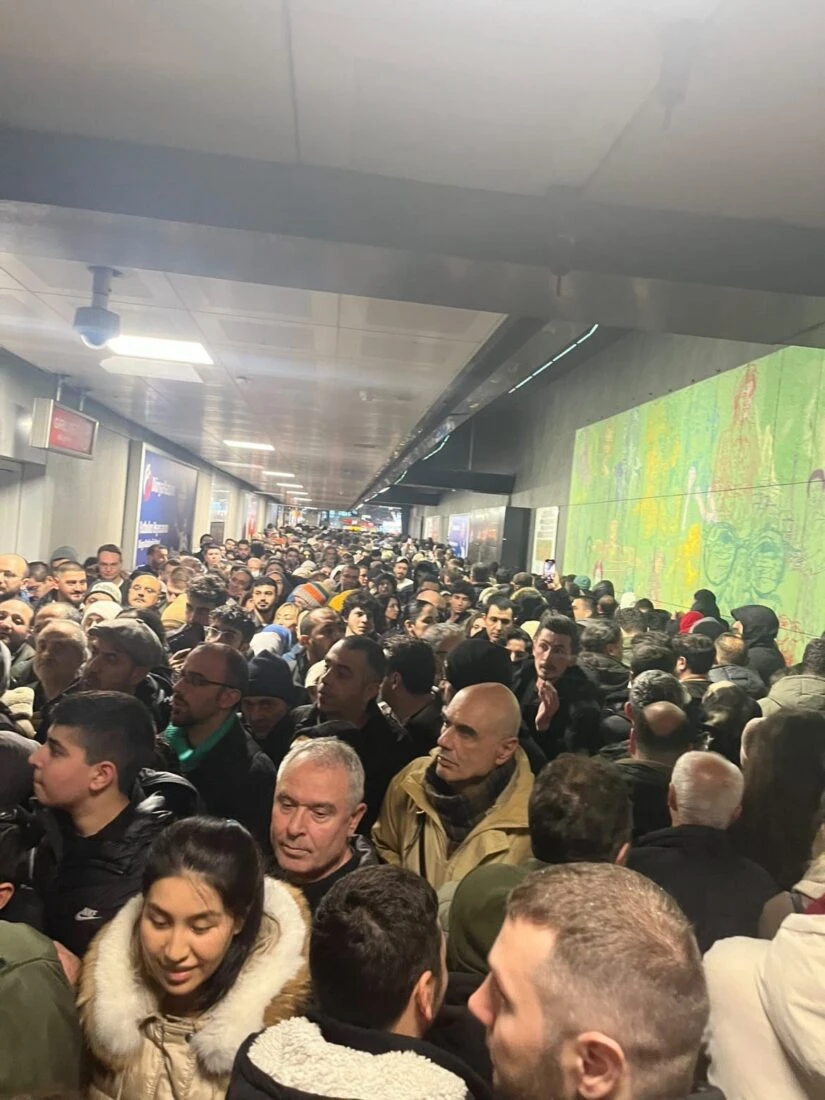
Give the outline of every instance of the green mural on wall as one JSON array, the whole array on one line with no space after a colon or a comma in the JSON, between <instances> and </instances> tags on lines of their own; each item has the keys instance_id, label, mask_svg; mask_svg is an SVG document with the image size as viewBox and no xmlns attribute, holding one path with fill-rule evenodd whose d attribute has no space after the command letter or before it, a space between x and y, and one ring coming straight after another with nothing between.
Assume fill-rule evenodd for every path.
<instances>
[{"instance_id":1,"label":"green mural on wall","mask_svg":"<svg viewBox=\"0 0 825 1100\"><path fill-rule=\"evenodd\" d=\"M723 612L747 603L763 603L775 609L784 627L779 640L789 656L796 658L807 640L825 630L825 351L793 346L577 431L563 569L613 580L618 594L630 590L670 609L687 610L697 587L714 590Z\"/></svg>"}]
</instances>

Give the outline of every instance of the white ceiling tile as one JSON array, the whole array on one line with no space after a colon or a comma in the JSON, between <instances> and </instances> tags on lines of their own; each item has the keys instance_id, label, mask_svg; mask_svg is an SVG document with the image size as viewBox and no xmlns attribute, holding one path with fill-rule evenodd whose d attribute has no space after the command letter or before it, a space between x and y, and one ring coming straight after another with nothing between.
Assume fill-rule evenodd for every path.
<instances>
[{"instance_id":1,"label":"white ceiling tile","mask_svg":"<svg viewBox=\"0 0 825 1100\"><path fill-rule=\"evenodd\" d=\"M485 340L501 322L503 316L467 310L416 303L348 296L341 296L340 323L342 328L382 331L478 341Z\"/></svg>"},{"instance_id":2,"label":"white ceiling tile","mask_svg":"<svg viewBox=\"0 0 825 1100\"><path fill-rule=\"evenodd\" d=\"M35 257L17 257L8 253L0 253L0 266L13 276L25 288L38 294L49 294L70 295L91 300L93 276L86 264L76 261ZM124 270L112 282L111 302L174 307L180 307L180 302L165 274L159 272Z\"/></svg>"},{"instance_id":3,"label":"white ceiling tile","mask_svg":"<svg viewBox=\"0 0 825 1100\"><path fill-rule=\"evenodd\" d=\"M241 283L195 276L170 275L169 279L184 305L194 312L223 314L258 317L309 324L336 326L338 319L338 295L293 288L274 287L251 283Z\"/></svg>"}]
</instances>

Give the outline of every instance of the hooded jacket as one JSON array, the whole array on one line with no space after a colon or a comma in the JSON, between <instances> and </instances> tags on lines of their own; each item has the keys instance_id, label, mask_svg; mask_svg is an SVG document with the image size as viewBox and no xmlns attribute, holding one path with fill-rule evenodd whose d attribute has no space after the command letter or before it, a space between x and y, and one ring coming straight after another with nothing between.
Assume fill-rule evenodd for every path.
<instances>
[{"instance_id":1,"label":"hooded jacket","mask_svg":"<svg viewBox=\"0 0 825 1100\"><path fill-rule=\"evenodd\" d=\"M83 963L78 1000L85 1041L92 1058L90 1100L223 1100L237 1051L249 1035L301 1012L309 996L309 982L306 963L308 924L306 909L296 890L268 878L265 882L264 915L256 943L230 990L217 1003L197 1017L179 1018L163 1015L154 988L146 981L138 958L135 931L141 913L142 897L134 897L94 941Z\"/></svg>"},{"instance_id":2,"label":"hooded jacket","mask_svg":"<svg viewBox=\"0 0 825 1100\"><path fill-rule=\"evenodd\" d=\"M818 1100L825 1095L825 1003L821 994L825 980L825 917L793 914L786 919L772 942L738 937L717 943L704 958L711 1009L706 1045L709 1060L708 1077L731 1100Z\"/></svg>"},{"instance_id":3,"label":"hooded jacket","mask_svg":"<svg viewBox=\"0 0 825 1100\"><path fill-rule=\"evenodd\" d=\"M603 705L617 692L627 692L630 670L628 666L607 654L582 651L578 657L578 665L589 673L598 681L600 698Z\"/></svg>"},{"instance_id":4,"label":"hooded jacket","mask_svg":"<svg viewBox=\"0 0 825 1100\"><path fill-rule=\"evenodd\" d=\"M825 678L805 672L796 674L792 673L785 676L775 683L766 697L761 699L759 703L762 713L766 717L782 709L797 708L819 711L825 711Z\"/></svg>"},{"instance_id":5,"label":"hooded jacket","mask_svg":"<svg viewBox=\"0 0 825 1100\"><path fill-rule=\"evenodd\" d=\"M487 1100L492 1093L482 1079L456 1057L423 1040L341 1023L317 1013L306 1017L296 1017L251 1038L240 1051L226 1100Z\"/></svg>"},{"instance_id":6,"label":"hooded jacket","mask_svg":"<svg viewBox=\"0 0 825 1100\"><path fill-rule=\"evenodd\" d=\"M437 891L444 883L462 878L475 867L488 862L519 864L530 858L531 849L527 818L527 807L533 784L533 777L527 755L518 747L514 756L516 768L508 784L484 817L450 855L447 835L439 815L428 798L424 784L424 776L433 758L433 754L415 760L395 777L388 788L378 820L373 827L372 838L379 856L386 862L412 870L425 877Z\"/></svg>"},{"instance_id":7,"label":"hooded jacket","mask_svg":"<svg viewBox=\"0 0 825 1100\"><path fill-rule=\"evenodd\" d=\"M759 675L768 687L774 673L785 667L785 661L775 642L779 627L779 621L774 611L768 607L760 605L748 605L734 610L732 614L734 619L742 624L742 635L749 648L749 667Z\"/></svg>"}]
</instances>

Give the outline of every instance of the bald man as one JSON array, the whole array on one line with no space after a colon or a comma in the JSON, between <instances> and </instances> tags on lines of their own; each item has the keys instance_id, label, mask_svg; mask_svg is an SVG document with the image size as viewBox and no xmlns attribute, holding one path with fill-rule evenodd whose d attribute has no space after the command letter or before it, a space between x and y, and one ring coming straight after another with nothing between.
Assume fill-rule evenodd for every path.
<instances>
[{"instance_id":1,"label":"bald man","mask_svg":"<svg viewBox=\"0 0 825 1100\"><path fill-rule=\"evenodd\" d=\"M779 893L779 888L765 870L736 852L728 831L740 814L744 783L742 772L722 756L712 752L688 751L680 756L673 768L668 797L672 825L641 838L631 850L627 866L649 878L671 894L693 925L701 951L706 953L716 940L734 936L756 937L761 916L767 903Z\"/></svg>"},{"instance_id":2,"label":"bald man","mask_svg":"<svg viewBox=\"0 0 825 1100\"><path fill-rule=\"evenodd\" d=\"M533 779L527 756L519 746L520 708L512 691L500 684L484 683L459 690L444 710L442 730L436 748L427 756L416 759L392 780L371 836L381 857L387 862L410 869L426 878L436 889L461 878L478 865L490 862L517 864L531 857L527 810Z\"/></svg>"},{"instance_id":3,"label":"bald man","mask_svg":"<svg viewBox=\"0 0 825 1100\"><path fill-rule=\"evenodd\" d=\"M12 597L20 597L23 583L27 576L28 570L28 564L22 556L14 554L2 554L0 558L0 600Z\"/></svg>"}]
</instances>

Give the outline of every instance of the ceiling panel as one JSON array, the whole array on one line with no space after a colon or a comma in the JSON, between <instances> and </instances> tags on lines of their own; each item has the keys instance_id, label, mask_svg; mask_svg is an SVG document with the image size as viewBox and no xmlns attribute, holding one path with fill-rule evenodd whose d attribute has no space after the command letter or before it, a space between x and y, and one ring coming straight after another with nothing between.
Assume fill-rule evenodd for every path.
<instances>
[{"instance_id":1,"label":"ceiling panel","mask_svg":"<svg viewBox=\"0 0 825 1100\"><path fill-rule=\"evenodd\" d=\"M114 411L191 450L216 466L247 460L247 452L226 447L224 439L273 443L276 452L255 458L253 467L226 466L226 470L277 496L280 492L266 470L291 471L320 506L347 506L356 499L397 448L407 440L421 418L504 319L498 315L334 295L137 271L124 272L121 298L110 303L120 315L123 333L202 341L214 360L214 366L196 365L182 382L179 369L116 357L116 368L128 373L112 373L99 366L112 353L85 348L71 327L75 308L89 303L91 278L83 263L42 261L5 255L0 270L0 346L46 370L64 375Z\"/></svg>"},{"instance_id":2,"label":"ceiling panel","mask_svg":"<svg viewBox=\"0 0 825 1100\"><path fill-rule=\"evenodd\" d=\"M64 3L53 0L0 0L0 98L3 122L27 128L285 161L293 159L296 152L285 19L281 0L144 0L137 3L85 0Z\"/></svg>"}]
</instances>

